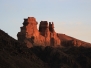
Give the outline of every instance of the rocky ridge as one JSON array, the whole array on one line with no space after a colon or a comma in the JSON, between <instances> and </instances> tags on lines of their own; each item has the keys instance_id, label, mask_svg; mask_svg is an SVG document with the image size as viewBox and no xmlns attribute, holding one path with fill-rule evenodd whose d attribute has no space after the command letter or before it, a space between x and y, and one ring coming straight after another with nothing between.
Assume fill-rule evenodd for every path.
<instances>
[{"instance_id":1,"label":"rocky ridge","mask_svg":"<svg viewBox=\"0 0 91 68\"><path fill-rule=\"evenodd\" d=\"M61 46L78 46L76 47L82 46L87 47L91 47L91 44L77 39L71 37L64 34L56 33L56 31L54 29L54 23L53 22L49 22L49 23L46 21L41 21L39 25L39 30L37 29L37 25L38 23L34 17L29 17L26 19L24 19L23 26L19 28L21 28L21 30L22 31L18 32L17 36L19 41L21 42L25 42L28 48L31 48L33 46L52 46L56 47Z\"/></svg>"},{"instance_id":2,"label":"rocky ridge","mask_svg":"<svg viewBox=\"0 0 91 68\"><path fill-rule=\"evenodd\" d=\"M37 46L35 45L40 46L59 46L61 42L62 41L58 38L57 34L54 29L54 25L52 21L52 23L50 22L49 21L49 25L47 21L41 21L39 27L39 31L37 28L37 22L35 18L33 17L28 17L28 19L24 19L23 26L22 28L21 26L21 30L22 31L18 32L17 36L19 41L24 42L28 45L26 46L30 48L30 46L31 48L33 43L33 46Z\"/></svg>"}]
</instances>

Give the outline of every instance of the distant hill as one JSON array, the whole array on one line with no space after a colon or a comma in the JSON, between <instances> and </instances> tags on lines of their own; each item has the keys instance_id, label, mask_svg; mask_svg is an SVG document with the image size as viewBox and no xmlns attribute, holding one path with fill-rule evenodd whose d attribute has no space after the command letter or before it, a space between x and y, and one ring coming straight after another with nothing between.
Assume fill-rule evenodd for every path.
<instances>
[{"instance_id":1,"label":"distant hill","mask_svg":"<svg viewBox=\"0 0 91 68\"><path fill-rule=\"evenodd\" d=\"M64 46L75 46L79 47L80 46L87 47L91 47L91 43L86 42L75 38L67 35L66 34L62 34L58 33L58 37L59 37L61 41L61 45Z\"/></svg>"}]
</instances>

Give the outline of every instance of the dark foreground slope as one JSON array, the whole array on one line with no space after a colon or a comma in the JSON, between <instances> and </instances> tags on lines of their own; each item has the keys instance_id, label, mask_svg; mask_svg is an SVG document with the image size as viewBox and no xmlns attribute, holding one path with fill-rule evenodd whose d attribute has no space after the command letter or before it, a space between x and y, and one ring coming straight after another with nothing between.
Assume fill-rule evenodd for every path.
<instances>
[{"instance_id":1,"label":"dark foreground slope","mask_svg":"<svg viewBox=\"0 0 91 68\"><path fill-rule=\"evenodd\" d=\"M77 48L79 47L73 47L63 48L59 48L47 47L43 48L45 47L39 47L37 46L30 49L42 60L47 63L48 63L51 68L91 68L91 48L87 48L81 47Z\"/></svg>"},{"instance_id":2,"label":"dark foreground slope","mask_svg":"<svg viewBox=\"0 0 91 68\"><path fill-rule=\"evenodd\" d=\"M7 34L1 30L0 31L0 68L91 68L91 48L77 47L68 47L62 48L46 47L38 47L40 46L33 47L29 49L25 46L25 44L19 42L11 37Z\"/></svg>"},{"instance_id":3,"label":"dark foreground slope","mask_svg":"<svg viewBox=\"0 0 91 68\"><path fill-rule=\"evenodd\" d=\"M0 32L0 68L48 68L46 64L41 60L32 52L31 53L31 49L30 51L26 46L23 45L25 44L20 43L16 40L11 37L3 31L1 29Z\"/></svg>"}]
</instances>

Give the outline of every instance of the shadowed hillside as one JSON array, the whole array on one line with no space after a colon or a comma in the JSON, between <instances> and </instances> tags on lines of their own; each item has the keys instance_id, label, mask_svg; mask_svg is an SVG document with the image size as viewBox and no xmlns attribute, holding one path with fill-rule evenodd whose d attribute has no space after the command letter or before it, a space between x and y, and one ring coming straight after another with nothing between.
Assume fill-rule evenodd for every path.
<instances>
[{"instance_id":1,"label":"shadowed hillside","mask_svg":"<svg viewBox=\"0 0 91 68\"><path fill-rule=\"evenodd\" d=\"M74 47L62 48L58 48L50 47L48 46L44 48L45 47L39 47L37 46L30 49L40 58L40 59L49 64L50 68L91 68L91 48L78 47Z\"/></svg>"},{"instance_id":2,"label":"shadowed hillside","mask_svg":"<svg viewBox=\"0 0 91 68\"><path fill-rule=\"evenodd\" d=\"M86 48L81 46L79 47L72 46L70 47L56 47L46 46L48 47L35 46L31 48L27 48L23 42L21 42L23 43L19 42L11 37L6 33L4 31L0 30L0 68L91 68L91 48Z\"/></svg>"},{"instance_id":3,"label":"shadowed hillside","mask_svg":"<svg viewBox=\"0 0 91 68\"><path fill-rule=\"evenodd\" d=\"M19 42L11 37L6 33L4 31L0 30L0 68L48 68L46 64L45 66L45 63L41 60L30 50L22 43Z\"/></svg>"}]
</instances>

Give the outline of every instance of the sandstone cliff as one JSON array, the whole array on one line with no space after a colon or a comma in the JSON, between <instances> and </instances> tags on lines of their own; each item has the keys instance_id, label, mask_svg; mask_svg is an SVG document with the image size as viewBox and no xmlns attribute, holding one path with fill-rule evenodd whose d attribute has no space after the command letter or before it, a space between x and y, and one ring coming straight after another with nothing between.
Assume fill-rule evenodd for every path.
<instances>
[{"instance_id":1,"label":"sandstone cliff","mask_svg":"<svg viewBox=\"0 0 91 68\"><path fill-rule=\"evenodd\" d=\"M19 41L27 43L26 44L28 48L29 46L29 48L33 46L37 46L35 45L40 46L59 46L61 41L60 40L57 35L55 31L54 30L54 26L53 22L51 23L50 21L49 23L46 21L41 21L39 27L39 31L37 28L37 22L35 18L33 17L27 17L29 18L25 19L24 18L23 27L20 27L21 29L20 33L19 31L17 35Z\"/></svg>"},{"instance_id":2,"label":"sandstone cliff","mask_svg":"<svg viewBox=\"0 0 91 68\"><path fill-rule=\"evenodd\" d=\"M33 46L78 46L76 47L82 46L87 47L91 47L91 44L89 43L84 42L80 40L73 38L64 34L60 34L55 32L54 27L54 23L53 22L49 22L49 23L46 21L41 21L39 25L39 30L37 29L37 25L38 23L34 17L29 17L26 19L24 19L23 26L19 28L21 28L21 30L22 31L18 32L17 36L19 41L26 43L27 47L30 48Z\"/></svg>"}]
</instances>

